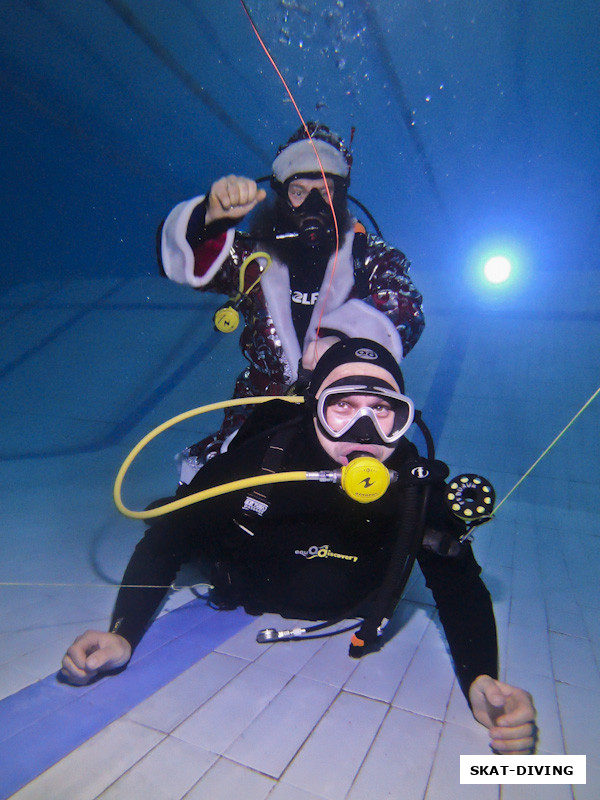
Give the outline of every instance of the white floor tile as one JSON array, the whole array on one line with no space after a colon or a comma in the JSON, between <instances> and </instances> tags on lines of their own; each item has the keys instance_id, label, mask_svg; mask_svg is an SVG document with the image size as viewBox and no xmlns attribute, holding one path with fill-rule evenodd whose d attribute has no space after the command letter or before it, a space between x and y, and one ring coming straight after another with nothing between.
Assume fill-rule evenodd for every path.
<instances>
[{"instance_id":1,"label":"white floor tile","mask_svg":"<svg viewBox=\"0 0 600 800\"><path fill-rule=\"evenodd\" d=\"M268 800L323 800L323 796L314 794L292 786L279 782L274 788L268 796Z\"/></svg>"},{"instance_id":2,"label":"white floor tile","mask_svg":"<svg viewBox=\"0 0 600 800\"><path fill-rule=\"evenodd\" d=\"M239 798L245 800L266 800L275 784L274 780L221 757L216 763L190 792L185 796L185 800L217 800L217 798Z\"/></svg>"},{"instance_id":3,"label":"white floor tile","mask_svg":"<svg viewBox=\"0 0 600 800\"><path fill-rule=\"evenodd\" d=\"M417 649L402 681L392 701L392 705L419 714L440 720L444 719L452 688L455 679L450 656L436 626L430 625Z\"/></svg>"},{"instance_id":4,"label":"white floor tile","mask_svg":"<svg viewBox=\"0 0 600 800\"><path fill-rule=\"evenodd\" d=\"M62 658L66 649L65 642L71 643L76 637L91 627L106 631L108 627L108 619L93 620L91 624L82 625L78 623L60 626L60 636L55 630L51 641L46 643L41 647L32 650L23 655L14 662L22 672L30 676L30 680L40 680L60 669Z\"/></svg>"},{"instance_id":5,"label":"white floor tile","mask_svg":"<svg viewBox=\"0 0 600 800\"><path fill-rule=\"evenodd\" d=\"M171 732L200 707L248 665L244 660L214 652L209 654L133 709L127 716L131 720L163 732Z\"/></svg>"},{"instance_id":6,"label":"white floor tile","mask_svg":"<svg viewBox=\"0 0 600 800\"><path fill-rule=\"evenodd\" d=\"M460 726L446 723L443 728L439 745L437 749L427 790L424 800L484 800L499 800L499 787L491 784L460 784L460 755L489 755L489 751L486 734L476 730L469 730Z\"/></svg>"},{"instance_id":7,"label":"white floor tile","mask_svg":"<svg viewBox=\"0 0 600 800\"><path fill-rule=\"evenodd\" d=\"M21 690L35 682L31 676L10 665L0 665L0 699L7 697Z\"/></svg>"},{"instance_id":8,"label":"white floor tile","mask_svg":"<svg viewBox=\"0 0 600 800\"><path fill-rule=\"evenodd\" d=\"M289 675L293 675L299 672L303 667L324 645L326 640L318 638L303 640L281 641L266 649L260 657L260 664L265 667L281 671ZM288 623L282 628L286 630L292 629L295 625L290 625L290 621L285 621ZM307 627L309 623L304 622L302 627Z\"/></svg>"},{"instance_id":9,"label":"white floor tile","mask_svg":"<svg viewBox=\"0 0 600 800\"><path fill-rule=\"evenodd\" d=\"M523 569L521 565L528 562L519 562L520 567L513 570L512 587L512 594L513 598L523 598L527 600L533 601L538 598L541 592L542 583L536 558L529 565L529 569ZM535 557L537 554L535 546L535 540L532 540L531 536L521 536L518 541L522 542L526 541L529 548L528 554ZM523 552L523 545L521 549Z\"/></svg>"},{"instance_id":10,"label":"white floor tile","mask_svg":"<svg viewBox=\"0 0 600 800\"><path fill-rule=\"evenodd\" d=\"M509 620L511 625L521 625L543 630L547 629L547 620L545 606L541 592L536 596L513 596L511 599Z\"/></svg>"},{"instance_id":11,"label":"white floor tile","mask_svg":"<svg viewBox=\"0 0 600 800\"><path fill-rule=\"evenodd\" d=\"M550 633L549 638L555 677L560 682L588 688L596 693L600 693L600 676L597 663L594 657L592 649L588 640L556 633Z\"/></svg>"},{"instance_id":12,"label":"white floor tile","mask_svg":"<svg viewBox=\"0 0 600 800\"><path fill-rule=\"evenodd\" d=\"M596 800L600 793L600 768L590 763L588 758L586 770L586 784L573 785L573 792L574 800Z\"/></svg>"},{"instance_id":13,"label":"white floor tile","mask_svg":"<svg viewBox=\"0 0 600 800\"><path fill-rule=\"evenodd\" d=\"M288 681L290 677L283 673L263 668L257 664L251 664L244 671L231 681L185 721L172 732L176 737L202 748L217 753L222 754L274 698Z\"/></svg>"},{"instance_id":14,"label":"white floor tile","mask_svg":"<svg viewBox=\"0 0 600 800\"><path fill-rule=\"evenodd\" d=\"M578 610L575 612L562 610L555 607L547 610L548 625L548 629L555 633L584 638L588 637L587 629L582 615Z\"/></svg>"},{"instance_id":15,"label":"white floor tile","mask_svg":"<svg viewBox=\"0 0 600 800\"><path fill-rule=\"evenodd\" d=\"M259 631L266 628L274 628L279 629L288 627L287 622L277 615L271 614L265 614L255 618L245 627L225 642L218 646L217 651L251 661L261 658L272 645L257 643L256 636Z\"/></svg>"},{"instance_id":16,"label":"white floor tile","mask_svg":"<svg viewBox=\"0 0 600 800\"><path fill-rule=\"evenodd\" d=\"M507 669L517 665L520 669L553 678L552 664L547 629L541 627L510 624L509 629L509 635L507 655Z\"/></svg>"},{"instance_id":17,"label":"white floor tile","mask_svg":"<svg viewBox=\"0 0 600 800\"><path fill-rule=\"evenodd\" d=\"M51 639L56 637L55 631L48 627L42 627L37 624L33 627L29 628L24 628L5 633L0 636L0 646L1 650L0 661L4 664L8 664L14 660L21 658L45 645Z\"/></svg>"},{"instance_id":18,"label":"white floor tile","mask_svg":"<svg viewBox=\"0 0 600 800\"><path fill-rule=\"evenodd\" d=\"M230 759L268 775L278 778L289 764L333 701L337 694L337 689L326 684L295 676L282 690L262 713L249 726L227 750L225 754Z\"/></svg>"},{"instance_id":19,"label":"white floor tile","mask_svg":"<svg viewBox=\"0 0 600 800\"><path fill-rule=\"evenodd\" d=\"M201 778L215 762L218 756L198 749L182 741L167 737L108 788L98 796L97 800L124 800L124 798L148 798L148 800L180 800Z\"/></svg>"},{"instance_id":20,"label":"white floor tile","mask_svg":"<svg viewBox=\"0 0 600 800\"><path fill-rule=\"evenodd\" d=\"M597 614L595 608L585 608L585 607L580 610L585 621L586 630L591 640L594 641L600 642L600 615Z\"/></svg>"},{"instance_id":21,"label":"white floor tile","mask_svg":"<svg viewBox=\"0 0 600 800\"><path fill-rule=\"evenodd\" d=\"M564 563L557 569L557 573L561 576L558 580L551 575L544 579L543 590L548 620L552 620L555 625L558 621L558 626L562 628L564 624L563 620L581 615L583 611L577 603L566 568ZM575 632L579 626L579 622L574 620L576 627L572 630L561 631L577 635Z\"/></svg>"},{"instance_id":22,"label":"white floor tile","mask_svg":"<svg viewBox=\"0 0 600 800\"><path fill-rule=\"evenodd\" d=\"M566 750L567 754L585 754L589 765L600 768L600 738L598 734L598 720L600 720L600 694L579 687L558 683L557 692L559 707Z\"/></svg>"},{"instance_id":23,"label":"white floor tile","mask_svg":"<svg viewBox=\"0 0 600 800\"><path fill-rule=\"evenodd\" d=\"M345 797L364 758L384 718L388 706L375 701L342 692L281 778L283 782L322 796L328 800L341 800Z\"/></svg>"},{"instance_id":24,"label":"white floor tile","mask_svg":"<svg viewBox=\"0 0 600 800\"><path fill-rule=\"evenodd\" d=\"M428 718L392 708L387 715L347 796L347 800L383 800L387 798L403 797L416 799L424 797L433 760L442 728L441 723Z\"/></svg>"},{"instance_id":25,"label":"white floor tile","mask_svg":"<svg viewBox=\"0 0 600 800\"><path fill-rule=\"evenodd\" d=\"M161 734L131 722L119 720L106 728L13 795L14 800L41 800L41 798L64 798L68 797L72 800L91 800L95 798L152 749L163 738Z\"/></svg>"}]
</instances>

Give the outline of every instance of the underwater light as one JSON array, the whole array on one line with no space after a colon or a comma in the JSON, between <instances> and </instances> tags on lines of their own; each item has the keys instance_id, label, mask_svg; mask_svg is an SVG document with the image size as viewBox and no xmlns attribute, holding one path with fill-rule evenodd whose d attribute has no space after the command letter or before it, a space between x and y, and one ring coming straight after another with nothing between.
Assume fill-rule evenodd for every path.
<instances>
[{"instance_id":1,"label":"underwater light","mask_svg":"<svg viewBox=\"0 0 600 800\"><path fill-rule=\"evenodd\" d=\"M510 260L506 257L501 255L497 255L488 259L485 264L483 270L485 276L490 283L497 284L503 283L509 278L512 267Z\"/></svg>"}]
</instances>

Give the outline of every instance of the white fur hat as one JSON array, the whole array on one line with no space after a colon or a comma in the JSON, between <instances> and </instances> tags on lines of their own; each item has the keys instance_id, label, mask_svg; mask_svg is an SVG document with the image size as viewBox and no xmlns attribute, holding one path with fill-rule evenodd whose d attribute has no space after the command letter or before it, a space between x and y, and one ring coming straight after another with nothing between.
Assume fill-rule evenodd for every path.
<instances>
[{"instance_id":1,"label":"white fur hat","mask_svg":"<svg viewBox=\"0 0 600 800\"><path fill-rule=\"evenodd\" d=\"M302 128L293 136L287 144L280 148L272 166L274 178L281 183L296 175L308 173L321 173L321 166L315 152L315 147L325 173L347 179L349 174L352 159L341 140L326 127L313 123L309 123L309 127L312 139L306 138L305 132Z\"/></svg>"}]
</instances>

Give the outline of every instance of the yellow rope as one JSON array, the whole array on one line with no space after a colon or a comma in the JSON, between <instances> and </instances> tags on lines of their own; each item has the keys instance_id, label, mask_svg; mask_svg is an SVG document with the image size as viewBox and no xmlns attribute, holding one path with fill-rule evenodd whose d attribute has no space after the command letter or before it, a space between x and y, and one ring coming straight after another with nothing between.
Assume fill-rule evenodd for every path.
<instances>
[{"instance_id":1,"label":"yellow rope","mask_svg":"<svg viewBox=\"0 0 600 800\"><path fill-rule=\"evenodd\" d=\"M555 445L566 432L583 412L593 401L600 392L600 386L598 388L563 429L517 482L501 501L496 506L493 515L494 517L502 505L526 478L530 475L533 470Z\"/></svg>"}]
</instances>

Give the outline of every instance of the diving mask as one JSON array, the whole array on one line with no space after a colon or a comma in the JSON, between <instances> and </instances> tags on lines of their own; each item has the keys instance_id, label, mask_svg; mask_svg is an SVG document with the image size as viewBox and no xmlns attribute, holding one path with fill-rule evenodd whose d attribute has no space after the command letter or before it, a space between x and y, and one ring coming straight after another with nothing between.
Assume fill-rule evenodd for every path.
<instances>
[{"instance_id":1,"label":"diving mask","mask_svg":"<svg viewBox=\"0 0 600 800\"><path fill-rule=\"evenodd\" d=\"M414 418L414 405L411 399L402 394L381 379L358 377L353 376L336 381L321 392L317 401L316 415L318 424L323 434L332 440L387 445L395 444L411 426ZM373 396L381 399L381 404L366 405L353 402L353 397L363 395ZM331 425L331 419L334 415L342 422L341 427Z\"/></svg>"},{"instance_id":2,"label":"diving mask","mask_svg":"<svg viewBox=\"0 0 600 800\"><path fill-rule=\"evenodd\" d=\"M330 206L327 201L316 188L313 188L299 206L295 207L290 204L288 214L301 240L310 247L319 247L333 240L334 233L333 218Z\"/></svg>"}]
</instances>

